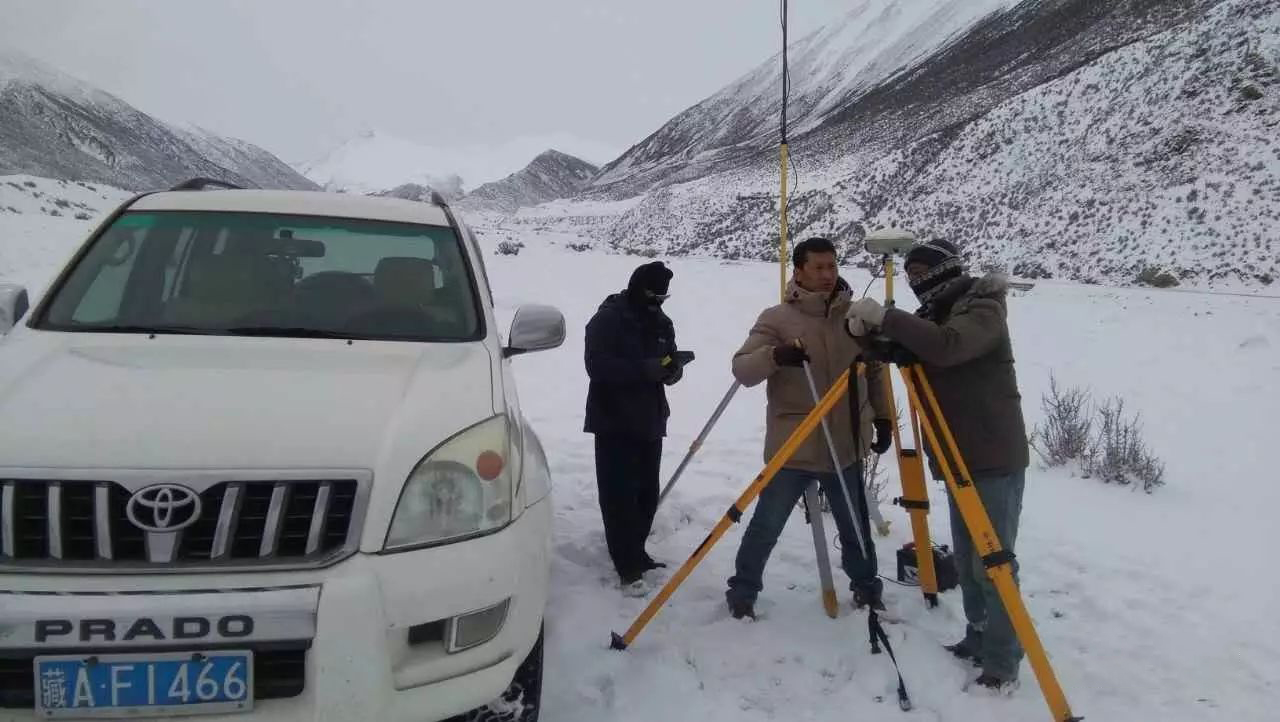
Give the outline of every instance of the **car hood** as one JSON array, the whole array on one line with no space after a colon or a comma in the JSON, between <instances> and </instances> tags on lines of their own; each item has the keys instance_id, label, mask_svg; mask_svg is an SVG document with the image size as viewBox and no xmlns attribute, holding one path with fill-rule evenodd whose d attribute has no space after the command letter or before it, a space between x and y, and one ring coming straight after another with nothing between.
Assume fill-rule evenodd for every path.
<instances>
[{"instance_id":1,"label":"car hood","mask_svg":"<svg viewBox=\"0 0 1280 722\"><path fill-rule=\"evenodd\" d=\"M109 334L27 333L0 346L0 467L74 469L371 469L410 466L427 451L462 428L495 414L491 357L482 343L434 344L297 339Z\"/></svg>"}]
</instances>

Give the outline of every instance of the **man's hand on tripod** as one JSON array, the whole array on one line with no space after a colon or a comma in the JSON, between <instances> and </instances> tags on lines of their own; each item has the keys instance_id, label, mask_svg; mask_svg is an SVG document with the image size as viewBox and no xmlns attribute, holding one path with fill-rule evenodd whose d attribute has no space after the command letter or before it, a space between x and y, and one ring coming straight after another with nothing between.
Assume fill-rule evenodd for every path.
<instances>
[{"instance_id":1,"label":"man's hand on tripod","mask_svg":"<svg viewBox=\"0 0 1280 722\"><path fill-rule=\"evenodd\" d=\"M871 298L863 298L852 303L846 314L846 321L850 334L856 337L866 336L870 330L880 328L883 324L886 310L879 302Z\"/></svg>"},{"instance_id":2,"label":"man's hand on tripod","mask_svg":"<svg viewBox=\"0 0 1280 722\"><path fill-rule=\"evenodd\" d=\"M870 449L876 454L879 455L883 454L889 450L892 444L893 439L892 434L892 422L888 419L874 419L872 423L875 433L875 437Z\"/></svg>"},{"instance_id":3,"label":"man's hand on tripod","mask_svg":"<svg viewBox=\"0 0 1280 722\"><path fill-rule=\"evenodd\" d=\"M882 335L874 335L867 338L863 344L865 356L869 360L900 365L909 365L918 363L918 358L903 346Z\"/></svg>"}]
</instances>

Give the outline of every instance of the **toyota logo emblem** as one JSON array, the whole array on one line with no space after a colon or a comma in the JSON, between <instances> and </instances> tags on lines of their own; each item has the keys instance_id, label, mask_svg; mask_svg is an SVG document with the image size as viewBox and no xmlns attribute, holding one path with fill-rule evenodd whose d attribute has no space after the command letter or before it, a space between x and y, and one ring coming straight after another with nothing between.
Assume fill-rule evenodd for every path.
<instances>
[{"instance_id":1,"label":"toyota logo emblem","mask_svg":"<svg viewBox=\"0 0 1280 722\"><path fill-rule=\"evenodd\" d=\"M174 484L157 484L139 490L130 497L126 506L127 517L135 526L144 531L154 533L169 533L178 531L196 522L201 514L201 502L197 493L186 487Z\"/></svg>"}]
</instances>

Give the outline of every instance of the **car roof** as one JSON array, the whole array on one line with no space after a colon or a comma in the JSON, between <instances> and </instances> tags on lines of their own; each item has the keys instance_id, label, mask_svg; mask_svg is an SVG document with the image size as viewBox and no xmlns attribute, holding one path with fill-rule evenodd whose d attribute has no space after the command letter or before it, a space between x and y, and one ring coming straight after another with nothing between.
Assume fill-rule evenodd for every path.
<instances>
[{"instance_id":1,"label":"car roof","mask_svg":"<svg viewBox=\"0 0 1280 722\"><path fill-rule=\"evenodd\" d=\"M168 191L145 195L130 205L129 210L148 211L215 211L272 213L365 219L442 226L449 226L450 222L443 207L434 204L400 199L316 191L249 190L212 190L208 191Z\"/></svg>"}]
</instances>

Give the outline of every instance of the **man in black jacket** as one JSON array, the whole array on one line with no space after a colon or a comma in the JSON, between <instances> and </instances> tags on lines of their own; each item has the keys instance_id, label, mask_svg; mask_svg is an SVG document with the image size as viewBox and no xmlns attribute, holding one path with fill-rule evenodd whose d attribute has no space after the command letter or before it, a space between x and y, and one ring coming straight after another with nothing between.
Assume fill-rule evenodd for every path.
<instances>
[{"instance_id":1,"label":"man in black jacket","mask_svg":"<svg viewBox=\"0 0 1280 722\"><path fill-rule=\"evenodd\" d=\"M585 362L590 381L586 412L585 431L594 434L598 493L609 553L626 594L640 596L648 592L642 573L664 565L654 561L644 549L657 508L661 451L669 411L664 386L679 382L683 372L677 353L673 324L660 307L667 298L672 272L657 261L636 268L625 291L608 297L586 327Z\"/></svg>"}]
</instances>

